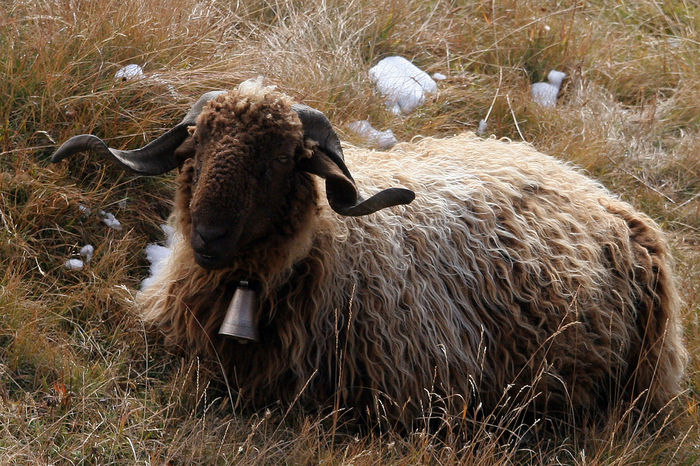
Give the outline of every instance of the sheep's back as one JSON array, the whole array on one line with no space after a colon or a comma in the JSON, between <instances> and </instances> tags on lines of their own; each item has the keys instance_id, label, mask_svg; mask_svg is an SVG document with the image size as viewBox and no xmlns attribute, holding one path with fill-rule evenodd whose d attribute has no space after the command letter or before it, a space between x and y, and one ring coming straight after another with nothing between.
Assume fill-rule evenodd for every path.
<instances>
[{"instance_id":1,"label":"sheep's back","mask_svg":"<svg viewBox=\"0 0 700 466\"><path fill-rule=\"evenodd\" d=\"M309 253L267 279L260 301L261 344L242 345L217 333L233 291L229 271L205 271L194 263L186 232L177 231L170 259L153 283L138 296L143 317L162 329L168 341L222 365L246 402L258 407L281 400L319 406L338 405L408 424L424 415L445 410L460 414L481 404L484 413L529 401L529 407L555 415L573 412L594 413L619 396L632 399L648 387L651 407L660 407L678 391L685 358L678 319L678 297L672 282L667 249L660 230L652 221L567 164L541 154L526 144L508 143L467 134L445 139L427 138L399 145L385 153L344 146L346 160L361 193L369 194L396 184L415 190L417 198L409 205L389 208L364 217L343 217L330 210L321 194Z\"/></svg>"},{"instance_id":2,"label":"sheep's back","mask_svg":"<svg viewBox=\"0 0 700 466\"><path fill-rule=\"evenodd\" d=\"M642 342L637 317L643 285L635 281L635 259L628 221L609 207L614 204L649 223L653 235L660 236L650 220L610 194L605 188L565 163L536 152L531 146L463 135L445 139L428 138L399 145L389 152L372 152L345 146L347 163L362 192L371 193L386 186L399 185L415 190L417 199L410 205L388 209L363 218L341 218L324 208L327 242L322 253L328 257L325 290L338 290L327 298L338 307L346 306L349 289L354 291L348 354L356 355L347 374L383 393L397 408L425 400L426 386L443 395L470 393L492 409L512 386L525 399L540 391L533 406L551 411L592 411L611 400L611 390L621 393Z\"/></svg>"}]
</instances>

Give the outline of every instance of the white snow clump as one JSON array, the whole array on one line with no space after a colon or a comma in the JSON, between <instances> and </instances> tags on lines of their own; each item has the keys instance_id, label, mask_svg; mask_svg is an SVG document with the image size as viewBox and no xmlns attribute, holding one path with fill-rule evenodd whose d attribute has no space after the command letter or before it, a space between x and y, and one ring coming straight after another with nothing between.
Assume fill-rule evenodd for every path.
<instances>
[{"instance_id":1,"label":"white snow clump","mask_svg":"<svg viewBox=\"0 0 700 466\"><path fill-rule=\"evenodd\" d=\"M166 235L165 247L152 242L146 246L145 251L147 260L151 263L149 271L149 276L142 281L141 285L141 289L144 290L150 286L155 281L156 277L160 274L172 252L171 248L175 231L173 227L169 225L161 225L161 228Z\"/></svg>"},{"instance_id":2,"label":"white snow clump","mask_svg":"<svg viewBox=\"0 0 700 466\"><path fill-rule=\"evenodd\" d=\"M64 265L68 270L77 271L82 270L84 266L84 262L82 260L73 258L75 259L70 259L65 262Z\"/></svg>"},{"instance_id":3,"label":"white snow clump","mask_svg":"<svg viewBox=\"0 0 700 466\"><path fill-rule=\"evenodd\" d=\"M119 69L115 74L115 79L123 81L140 80L146 78L153 82L165 85L172 97L177 98L182 97L168 81L160 76L158 73L152 73L148 75L145 74L142 67L137 64L129 64Z\"/></svg>"},{"instance_id":4,"label":"white snow clump","mask_svg":"<svg viewBox=\"0 0 700 466\"><path fill-rule=\"evenodd\" d=\"M100 214L103 218L102 220L104 224L113 229L121 232L122 227L119 221L115 217L112 213L106 212L101 209Z\"/></svg>"},{"instance_id":5,"label":"white snow clump","mask_svg":"<svg viewBox=\"0 0 700 466\"><path fill-rule=\"evenodd\" d=\"M91 244L87 244L80 249L80 255L84 257L84 261L80 259L76 258L72 258L67 260L64 264L65 268L72 271L78 271L83 269L85 265L90 262L94 253L94 248Z\"/></svg>"},{"instance_id":6,"label":"white snow clump","mask_svg":"<svg viewBox=\"0 0 700 466\"><path fill-rule=\"evenodd\" d=\"M115 74L115 79L121 79L122 81L126 81L138 79L141 79L145 76L143 70L140 65L136 64L129 64L119 69Z\"/></svg>"},{"instance_id":7,"label":"white snow clump","mask_svg":"<svg viewBox=\"0 0 700 466\"><path fill-rule=\"evenodd\" d=\"M485 134L488 128L487 120L485 119L480 119L477 131L477 135L481 136Z\"/></svg>"},{"instance_id":8,"label":"white snow clump","mask_svg":"<svg viewBox=\"0 0 700 466\"><path fill-rule=\"evenodd\" d=\"M534 101L540 105L546 107L555 107L557 98L562 82L566 75L566 73L554 70L551 70L547 76L548 82L542 82L536 83L531 86L531 92Z\"/></svg>"},{"instance_id":9,"label":"white snow clump","mask_svg":"<svg viewBox=\"0 0 700 466\"><path fill-rule=\"evenodd\" d=\"M94 246L87 244L80 249L80 255L84 257L86 264L90 262L94 254Z\"/></svg>"},{"instance_id":10,"label":"white snow clump","mask_svg":"<svg viewBox=\"0 0 700 466\"><path fill-rule=\"evenodd\" d=\"M391 56L383 59L369 70L370 79L375 85L379 93L385 96L387 107L396 115L409 113L425 102L426 93L437 93L437 84L428 74L418 68L405 58L398 56Z\"/></svg>"},{"instance_id":11,"label":"white snow clump","mask_svg":"<svg viewBox=\"0 0 700 466\"><path fill-rule=\"evenodd\" d=\"M391 129L384 131L380 131L372 127L369 121L365 120L361 120L350 123L348 127L350 130L363 137L370 143L382 150L388 149L395 145L398 142Z\"/></svg>"}]
</instances>

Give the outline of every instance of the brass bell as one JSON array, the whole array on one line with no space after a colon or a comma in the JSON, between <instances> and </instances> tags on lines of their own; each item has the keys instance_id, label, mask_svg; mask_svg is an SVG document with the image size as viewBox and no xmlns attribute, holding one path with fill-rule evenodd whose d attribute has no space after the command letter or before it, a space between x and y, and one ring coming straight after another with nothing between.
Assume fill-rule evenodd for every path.
<instances>
[{"instance_id":1,"label":"brass bell","mask_svg":"<svg viewBox=\"0 0 700 466\"><path fill-rule=\"evenodd\" d=\"M255 319L256 301L255 291L251 289L247 281L241 281L235 291L235 292L219 330L219 334L229 336L238 339L242 343L246 343L249 341L259 342L259 333Z\"/></svg>"}]
</instances>

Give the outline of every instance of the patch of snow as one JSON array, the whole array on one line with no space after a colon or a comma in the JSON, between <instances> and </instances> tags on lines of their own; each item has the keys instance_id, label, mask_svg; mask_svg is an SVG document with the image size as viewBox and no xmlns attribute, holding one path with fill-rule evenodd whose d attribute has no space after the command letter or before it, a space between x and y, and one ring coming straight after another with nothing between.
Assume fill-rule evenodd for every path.
<instances>
[{"instance_id":1,"label":"patch of snow","mask_svg":"<svg viewBox=\"0 0 700 466\"><path fill-rule=\"evenodd\" d=\"M369 121L365 120L362 120L353 122L348 125L348 128L357 134L365 138L369 142L382 150L391 148L393 146L398 142L391 129L384 131L380 131L372 127Z\"/></svg>"},{"instance_id":2,"label":"patch of snow","mask_svg":"<svg viewBox=\"0 0 700 466\"><path fill-rule=\"evenodd\" d=\"M64 264L64 265L68 270L77 271L82 270L84 266L84 262L82 260L78 259L68 259Z\"/></svg>"},{"instance_id":3,"label":"patch of snow","mask_svg":"<svg viewBox=\"0 0 700 466\"><path fill-rule=\"evenodd\" d=\"M80 249L80 255L84 257L85 259L85 263L90 263L91 260L94 254L94 246L87 244Z\"/></svg>"},{"instance_id":4,"label":"patch of snow","mask_svg":"<svg viewBox=\"0 0 700 466\"><path fill-rule=\"evenodd\" d=\"M387 107L396 115L409 113L425 102L426 94L437 92L437 84L428 74L418 68L405 58L398 56L391 56L383 59L369 70L370 80L375 84L377 91L386 98Z\"/></svg>"},{"instance_id":5,"label":"patch of snow","mask_svg":"<svg viewBox=\"0 0 700 466\"><path fill-rule=\"evenodd\" d=\"M480 136L485 134L488 128L488 125L486 120L485 119L481 119L478 126L477 133Z\"/></svg>"},{"instance_id":6,"label":"patch of snow","mask_svg":"<svg viewBox=\"0 0 700 466\"><path fill-rule=\"evenodd\" d=\"M146 246L145 251L147 260L150 261L149 276L142 281L141 288L143 291L153 283L164 268L172 252L171 246L172 246L175 231L173 227L169 225L161 225L161 228L166 235L165 247L152 242Z\"/></svg>"},{"instance_id":7,"label":"patch of snow","mask_svg":"<svg viewBox=\"0 0 700 466\"><path fill-rule=\"evenodd\" d=\"M548 73L548 82L542 82L536 83L531 86L531 93L534 101L540 105L546 107L555 107L558 94L563 80L566 75L564 72L553 70Z\"/></svg>"},{"instance_id":8,"label":"patch of snow","mask_svg":"<svg viewBox=\"0 0 700 466\"><path fill-rule=\"evenodd\" d=\"M149 276L142 281L140 289L145 290L153 283L164 268L168 258L172 252L170 248L153 243L146 245L145 251L147 260L150 262L149 272Z\"/></svg>"},{"instance_id":9,"label":"patch of snow","mask_svg":"<svg viewBox=\"0 0 700 466\"><path fill-rule=\"evenodd\" d=\"M137 64L129 64L119 69L115 74L115 79L125 81L147 79L153 82L161 84L166 87L173 98L178 98L182 97L168 81L160 76L158 73L152 73L148 75L145 74L142 67Z\"/></svg>"},{"instance_id":10,"label":"patch of snow","mask_svg":"<svg viewBox=\"0 0 700 466\"><path fill-rule=\"evenodd\" d=\"M78 208L81 213L82 214L86 216L90 215L91 211L92 210L88 207L82 204L79 204Z\"/></svg>"},{"instance_id":11,"label":"patch of snow","mask_svg":"<svg viewBox=\"0 0 700 466\"><path fill-rule=\"evenodd\" d=\"M102 220L108 227L121 232L122 227L119 221L115 217L112 213L106 212L101 209L100 214L103 218Z\"/></svg>"},{"instance_id":12,"label":"patch of snow","mask_svg":"<svg viewBox=\"0 0 700 466\"><path fill-rule=\"evenodd\" d=\"M447 76L441 73L434 73L431 77L435 80L446 80L447 78Z\"/></svg>"},{"instance_id":13,"label":"patch of snow","mask_svg":"<svg viewBox=\"0 0 700 466\"><path fill-rule=\"evenodd\" d=\"M145 75L144 75L142 67L137 64L130 64L125 66L118 70L115 74L115 79L119 79L123 81L126 81L138 79L142 79Z\"/></svg>"}]
</instances>

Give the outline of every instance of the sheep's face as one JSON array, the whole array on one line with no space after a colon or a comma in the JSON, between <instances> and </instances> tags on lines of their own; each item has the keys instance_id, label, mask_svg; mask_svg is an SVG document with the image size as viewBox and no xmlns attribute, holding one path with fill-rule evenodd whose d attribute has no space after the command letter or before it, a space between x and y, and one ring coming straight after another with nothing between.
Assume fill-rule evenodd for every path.
<instances>
[{"instance_id":1,"label":"sheep's face","mask_svg":"<svg viewBox=\"0 0 700 466\"><path fill-rule=\"evenodd\" d=\"M309 178L295 169L296 161L310 152L305 149L302 125L288 103L279 99L264 99L251 103L248 99L227 95L213 101L203 110L192 133L193 157L189 162L191 177L191 196L189 202L190 242L197 264L208 269L219 269L233 266L239 259L262 253L273 242L293 233L294 220L290 218L298 208L295 203L301 193L308 193Z\"/></svg>"},{"instance_id":2,"label":"sheep's face","mask_svg":"<svg viewBox=\"0 0 700 466\"><path fill-rule=\"evenodd\" d=\"M325 193L329 205L336 213L346 216L368 215L386 207L413 202L415 192L402 188L385 189L366 199L361 198L344 160L340 142L327 117L317 110L302 104L292 104L288 97L258 81L245 81L233 92L211 91L201 96L179 124L143 148L132 150L111 149L95 135L77 135L68 140L52 155L51 160L57 162L77 152L88 150L113 158L121 165L143 175L159 175L178 166L181 170L176 205L178 222L183 232L189 231L194 258L201 266L211 269L227 268L248 269L248 273L259 273L255 266L266 265L268 269L279 269L301 256L311 240L311 228L305 228L317 206L316 190L310 174L325 179ZM191 135L183 134L188 127Z\"/></svg>"}]
</instances>

